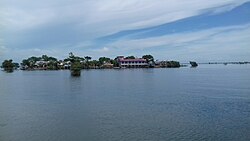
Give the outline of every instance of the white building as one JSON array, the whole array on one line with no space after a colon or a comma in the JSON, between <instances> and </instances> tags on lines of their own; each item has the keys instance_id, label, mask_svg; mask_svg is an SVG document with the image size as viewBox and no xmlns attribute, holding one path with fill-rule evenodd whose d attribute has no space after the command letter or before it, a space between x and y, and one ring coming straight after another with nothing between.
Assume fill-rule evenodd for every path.
<instances>
[{"instance_id":1,"label":"white building","mask_svg":"<svg viewBox=\"0 0 250 141\"><path fill-rule=\"evenodd\" d=\"M139 67L147 67L148 65L147 61L145 60L147 59L140 58L130 59L126 59L122 56L119 56L117 59L118 62L120 67L132 68Z\"/></svg>"}]
</instances>

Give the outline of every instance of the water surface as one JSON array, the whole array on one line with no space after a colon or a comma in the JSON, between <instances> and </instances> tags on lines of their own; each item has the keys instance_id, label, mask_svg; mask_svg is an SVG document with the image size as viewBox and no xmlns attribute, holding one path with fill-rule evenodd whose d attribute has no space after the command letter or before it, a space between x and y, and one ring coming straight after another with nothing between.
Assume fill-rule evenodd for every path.
<instances>
[{"instance_id":1,"label":"water surface","mask_svg":"<svg viewBox=\"0 0 250 141\"><path fill-rule=\"evenodd\" d=\"M0 72L0 141L25 141L29 140L40 141L80 141L84 140L89 141L135 141L197 140L239 140L245 141L250 140L250 65L201 65L197 68L161 69L134 69L112 70L86 70L82 71L82 76L78 78L71 77L69 71L16 71L13 73L8 73Z\"/></svg>"}]
</instances>

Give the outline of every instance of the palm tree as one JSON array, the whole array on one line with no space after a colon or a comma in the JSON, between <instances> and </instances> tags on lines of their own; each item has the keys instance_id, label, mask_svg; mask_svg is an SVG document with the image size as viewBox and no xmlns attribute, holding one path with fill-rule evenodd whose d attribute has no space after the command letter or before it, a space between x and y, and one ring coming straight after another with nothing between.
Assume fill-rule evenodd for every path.
<instances>
[{"instance_id":1,"label":"palm tree","mask_svg":"<svg viewBox=\"0 0 250 141\"><path fill-rule=\"evenodd\" d=\"M89 56L85 56L84 58L86 61L86 68L89 69L90 62L89 64L89 62L92 58Z\"/></svg>"},{"instance_id":2,"label":"palm tree","mask_svg":"<svg viewBox=\"0 0 250 141\"><path fill-rule=\"evenodd\" d=\"M91 60L93 58L89 56L86 56L84 57L87 62Z\"/></svg>"}]
</instances>

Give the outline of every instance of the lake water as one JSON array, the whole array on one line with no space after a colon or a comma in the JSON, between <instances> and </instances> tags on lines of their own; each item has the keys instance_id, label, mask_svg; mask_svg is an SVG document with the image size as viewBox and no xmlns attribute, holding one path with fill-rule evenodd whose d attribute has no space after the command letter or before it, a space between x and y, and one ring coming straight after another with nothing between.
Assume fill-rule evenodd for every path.
<instances>
[{"instance_id":1,"label":"lake water","mask_svg":"<svg viewBox=\"0 0 250 141\"><path fill-rule=\"evenodd\" d=\"M69 71L16 71L13 73L0 72L0 141L155 141L178 140L209 140L213 141L218 140L230 140L245 141L250 140L250 65L201 65L197 68L161 69L134 69L112 70L86 70L82 71L82 76L78 78L71 77Z\"/></svg>"}]
</instances>

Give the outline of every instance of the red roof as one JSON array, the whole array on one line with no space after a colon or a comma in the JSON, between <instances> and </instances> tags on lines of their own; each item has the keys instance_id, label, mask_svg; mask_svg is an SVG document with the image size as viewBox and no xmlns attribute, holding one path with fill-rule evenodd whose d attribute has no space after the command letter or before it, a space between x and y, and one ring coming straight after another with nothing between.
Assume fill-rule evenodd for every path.
<instances>
[{"instance_id":1,"label":"red roof","mask_svg":"<svg viewBox=\"0 0 250 141\"><path fill-rule=\"evenodd\" d=\"M142 62L146 62L146 59L141 58L129 59L119 58L119 61L129 62L127 61L132 62L137 62L141 61Z\"/></svg>"}]
</instances>

